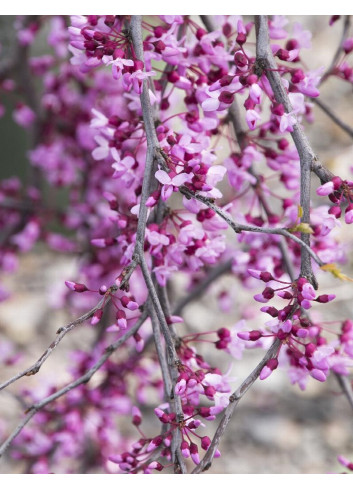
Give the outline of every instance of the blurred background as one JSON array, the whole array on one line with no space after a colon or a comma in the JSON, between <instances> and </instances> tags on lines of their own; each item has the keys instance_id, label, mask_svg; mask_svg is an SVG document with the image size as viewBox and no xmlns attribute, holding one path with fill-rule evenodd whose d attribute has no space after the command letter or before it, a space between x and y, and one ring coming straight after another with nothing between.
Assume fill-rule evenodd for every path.
<instances>
[{"instance_id":1,"label":"blurred background","mask_svg":"<svg viewBox=\"0 0 353 489\"><path fill-rule=\"evenodd\" d=\"M342 468L335 460L340 453L353 461L353 412L346 399L341 393L336 378L332 375L324 384L311 380L306 391L302 392L297 386L291 386L285 373L277 370L265 383L258 381L241 401L227 429L220 448L223 457L214 461L209 473L299 473L303 474L341 472ZM36 361L53 339L58 328L73 319L69 311L52 309L56 294L60 293L67 277L74 277L78 266L76 258L49 251L43 246L37 246L31 253L20 256L20 266L15 274L2 276L3 285L13 294L7 301L0 303L0 341L12 340L22 354L21 362L0 370L0 382ZM93 329L83 325L68 335L36 376L23 379L0 393L0 441L4 432L17 424L23 409L16 393L19 388L37 386L49 378L59 384L70 378L65 369L69 362L68 353L75 348L88 349L94 337ZM231 277L223 277L210 287L204 297L186 307L184 313L186 324L193 330L216 329L236 323L239 318L239 310L251 302L252 292L246 291ZM304 123L307 135L321 161L334 173L344 178L352 177L353 157L352 139L326 116L315 104L312 109L316 120L313 124ZM26 157L30 142L24 130L15 124L10 113L15 101L10 98L4 101L6 112L0 120L1 161L0 179L15 175L24 181L28 171L28 161ZM300 16L289 19L300 22L313 33L311 50L303 50L301 58L311 70L329 66L341 39L342 21L328 27L328 16ZM322 87L320 100L333 109L345 123L353 127L353 100L352 85L331 77ZM213 352L206 357L226 369L231 367L232 386L237 387L262 357L262 351L247 351L242 360L232 362L230 357ZM336 281L333 288L337 298L333 303L325 306L325 320L353 318L353 286L351 282ZM3 15L0 19L1 66L13 55L14 33L13 24L16 18ZM26 471L26 463L7 459L0 461L0 473L22 473ZM222 290L231 291L232 305L230 314L220 314L217 305L217 297ZM173 298L175 303L181 298L184 287L183 277L176 275L173 279ZM352 230L343 224L339 238L348 250L352 248ZM43 32L34 47L34 55L45 54L48 49ZM322 274L320 293L332 292L332 278ZM352 252L348 252L348 261L343 272L353 277ZM155 424L152 410L154 406L152 398L150 410L146 409L144 422Z\"/></svg>"}]
</instances>

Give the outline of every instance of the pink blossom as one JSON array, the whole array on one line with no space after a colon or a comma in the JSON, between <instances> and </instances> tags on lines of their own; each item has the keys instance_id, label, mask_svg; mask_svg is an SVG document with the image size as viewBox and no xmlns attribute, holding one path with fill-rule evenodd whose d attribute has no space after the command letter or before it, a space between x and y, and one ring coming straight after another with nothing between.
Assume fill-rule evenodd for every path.
<instances>
[{"instance_id":1,"label":"pink blossom","mask_svg":"<svg viewBox=\"0 0 353 489\"><path fill-rule=\"evenodd\" d=\"M172 195L173 191L177 191L179 186L184 185L184 183L190 181L191 175L184 173L174 174L172 177L167 173L163 170L158 170L155 175L155 178L163 185L161 194L162 200L166 201Z\"/></svg>"},{"instance_id":2,"label":"pink blossom","mask_svg":"<svg viewBox=\"0 0 353 489\"><path fill-rule=\"evenodd\" d=\"M250 130L254 130L256 126L256 121L260 120L261 118L261 116L255 110L251 109L246 111L246 121Z\"/></svg>"}]
</instances>

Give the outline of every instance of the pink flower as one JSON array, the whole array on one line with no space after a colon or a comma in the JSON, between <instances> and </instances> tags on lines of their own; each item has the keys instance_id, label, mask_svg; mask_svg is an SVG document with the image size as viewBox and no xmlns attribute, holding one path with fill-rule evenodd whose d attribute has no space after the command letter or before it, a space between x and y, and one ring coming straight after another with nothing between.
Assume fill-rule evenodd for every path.
<instances>
[{"instance_id":1,"label":"pink flower","mask_svg":"<svg viewBox=\"0 0 353 489\"><path fill-rule=\"evenodd\" d=\"M254 130L256 126L256 121L261 119L261 117L255 110L251 109L250 109L246 111L246 121L250 130Z\"/></svg>"},{"instance_id":2,"label":"pink flower","mask_svg":"<svg viewBox=\"0 0 353 489\"><path fill-rule=\"evenodd\" d=\"M135 165L135 161L133 157L129 155L121 159L119 154L116 148L112 148L111 153L115 161L112 165L112 167L114 170L113 178L117 178L121 179L124 183L126 188L130 188L134 182L136 177L136 174L133 169Z\"/></svg>"},{"instance_id":3,"label":"pink flower","mask_svg":"<svg viewBox=\"0 0 353 489\"><path fill-rule=\"evenodd\" d=\"M186 173L182 173L176 174L172 172L169 174L163 170L158 170L155 174L155 178L163 185L161 193L161 197L164 202L170 197L173 192L178 190L178 188L186 182L188 182L192 179L192 175ZM174 175L172 177L169 175Z\"/></svg>"}]
</instances>

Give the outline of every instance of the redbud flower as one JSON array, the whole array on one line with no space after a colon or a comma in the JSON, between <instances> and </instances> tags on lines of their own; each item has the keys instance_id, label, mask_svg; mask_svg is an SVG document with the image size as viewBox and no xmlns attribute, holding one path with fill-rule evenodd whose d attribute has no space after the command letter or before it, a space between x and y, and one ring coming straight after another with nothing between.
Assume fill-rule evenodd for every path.
<instances>
[{"instance_id":1,"label":"redbud flower","mask_svg":"<svg viewBox=\"0 0 353 489\"><path fill-rule=\"evenodd\" d=\"M134 406L132 408L132 418L133 416L132 423L136 426L137 426L141 424L142 418L141 412L138 407Z\"/></svg>"},{"instance_id":2,"label":"redbud flower","mask_svg":"<svg viewBox=\"0 0 353 489\"><path fill-rule=\"evenodd\" d=\"M278 366L278 360L277 358L273 358L269 360L268 361L261 371L260 376L260 380L263 380L270 376L273 370L275 370Z\"/></svg>"},{"instance_id":3,"label":"redbud flower","mask_svg":"<svg viewBox=\"0 0 353 489\"><path fill-rule=\"evenodd\" d=\"M103 313L103 309L97 309L93 315L91 321L91 325L94 325L98 323L102 317Z\"/></svg>"},{"instance_id":4,"label":"redbud flower","mask_svg":"<svg viewBox=\"0 0 353 489\"><path fill-rule=\"evenodd\" d=\"M70 290L81 293L86 291L89 290L86 286L86 285L69 281L65 281L65 284Z\"/></svg>"},{"instance_id":5,"label":"redbud flower","mask_svg":"<svg viewBox=\"0 0 353 489\"><path fill-rule=\"evenodd\" d=\"M133 311L139 308L139 307L138 303L137 303L127 296L124 296L120 298L120 303L121 301L122 306L132 311Z\"/></svg>"},{"instance_id":6,"label":"redbud flower","mask_svg":"<svg viewBox=\"0 0 353 489\"><path fill-rule=\"evenodd\" d=\"M181 443L180 447L183 457L187 458L190 457L190 452L189 445L187 441L183 440Z\"/></svg>"},{"instance_id":7,"label":"redbud flower","mask_svg":"<svg viewBox=\"0 0 353 489\"><path fill-rule=\"evenodd\" d=\"M190 444L190 451L191 457L194 463L197 465L200 463L199 453L198 452L198 448L196 444L192 442Z\"/></svg>"},{"instance_id":8,"label":"redbud flower","mask_svg":"<svg viewBox=\"0 0 353 489\"><path fill-rule=\"evenodd\" d=\"M153 438L149 444L147 448L147 452L150 452L154 450L159 446L160 446L163 441L163 440L162 436L158 436L154 438Z\"/></svg>"}]
</instances>

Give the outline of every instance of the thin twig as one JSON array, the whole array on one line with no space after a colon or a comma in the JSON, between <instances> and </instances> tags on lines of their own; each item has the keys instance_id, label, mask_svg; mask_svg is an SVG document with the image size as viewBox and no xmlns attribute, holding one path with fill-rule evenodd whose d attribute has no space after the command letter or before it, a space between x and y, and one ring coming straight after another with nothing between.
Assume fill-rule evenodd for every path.
<instances>
[{"instance_id":1,"label":"thin twig","mask_svg":"<svg viewBox=\"0 0 353 489\"><path fill-rule=\"evenodd\" d=\"M110 302L111 298L111 293L119 289L115 286L112 286L106 294L101 300L98 304L89 311L65 326L59 328L57 332L57 336L47 349L41 356L34 364L23 371L17 374L0 385L0 391L19 379L25 376L35 375L40 369L42 365L53 352L59 344L66 334L76 327L92 317L97 310L105 306Z\"/></svg>"},{"instance_id":2,"label":"thin twig","mask_svg":"<svg viewBox=\"0 0 353 489\"><path fill-rule=\"evenodd\" d=\"M350 25L350 16L346 14L344 21L343 28L339 44L332 59L330 66L327 69L323 75L320 81L320 85L329 77L333 70L336 65L337 62L343 49L342 45L347 36Z\"/></svg>"},{"instance_id":3,"label":"thin twig","mask_svg":"<svg viewBox=\"0 0 353 489\"><path fill-rule=\"evenodd\" d=\"M272 234L281 235L294 241L300 245L316 262L319 266L323 266L324 263L303 239L299 238L286 229L282 228L268 228L252 225L248 225L237 223L231 218L229 214L216 205L208 198L191 191L186 186L182 186L178 188L182 194L190 198L195 198L212 209L227 222L230 227L237 233L244 231L253 232L257 232L267 234Z\"/></svg>"},{"instance_id":4,"label":"thin twig","mask_svg":"<svg viewBox=\"0 0 353 489\"><path fill-rule=\"evenodd\" d=\"M353 128L348 125L341 120L331 109L331 108L319 99L317 98L312 98L311 101L315 103L317 106L321 108L326 115L344 131L352 138L353 138Z\"/></svg>"},{"instance_id":5,"label":"thin twig","mask_svg":"<svg viewBox=\"0 0 353 489\"><path fill-rule=\"evenodd\" d=\"M63 388L30 407L26 411L27 415L3 443L0 447L0 457L2 456L9 446L35 414L47 405L83 383L87 383L102 365L106 362L113 352L129 338L136 333L146 319L148 314L145 311L132 327L120 338L105 349L105 352L97 362L83 375Z\"/></svg>"}]
</instances>

